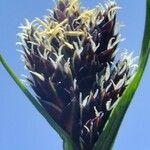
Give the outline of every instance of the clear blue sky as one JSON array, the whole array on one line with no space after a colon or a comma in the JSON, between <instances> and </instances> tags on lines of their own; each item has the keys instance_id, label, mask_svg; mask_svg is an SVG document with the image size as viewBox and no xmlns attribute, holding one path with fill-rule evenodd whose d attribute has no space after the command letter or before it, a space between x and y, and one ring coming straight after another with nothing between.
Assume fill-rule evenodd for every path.
<instances>
[{"instance_id":1,"label":"clear blue sky","mask_svg":"<svg viewBox=\"0 0 150 150\"><path fill-rule=\"evenodd\" d=\"M8 75L0 64L0 150L62 150L62 142L58 135L48 124L38 112L34 108ZM18 40L16 35L18 31L18 27L24 20L25 17L31 20L35 17L41 17L49 12L45 10L53 7L53 2L49 0L0 0L0 51L4 56L9 64L21 79L21 74L25 73L22 63L20 59L20 54L16 51L17 47L15 44ZM149 118L150 110L150 93L149 89L150 77L149 78L150 70L150 63L148 63L147 69L145 73L141 83L126 115L120 130L116 141L114 146L114 150L150 150L150 116ZM144 26L145 6L145 0L116 0L122 8L119 12L119 21L127 26L123 27L121 33L126 38L125 42L121 43L120 48L125 48L131 51L135 51L135 55L138 55L140 48ZM89 7L93 7L100 2L104 2L104 0L81 0L83 5Z\"/></svg>"}]
</instances>

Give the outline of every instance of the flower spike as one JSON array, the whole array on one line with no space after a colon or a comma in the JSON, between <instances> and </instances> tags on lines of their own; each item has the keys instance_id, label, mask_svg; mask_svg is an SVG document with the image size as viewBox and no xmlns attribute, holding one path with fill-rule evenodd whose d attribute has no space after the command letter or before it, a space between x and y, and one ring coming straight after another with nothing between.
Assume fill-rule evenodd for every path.
<instances>
[{"instance_id":1,"label":"flower spike","mask_svg":"<svg viewBox=\"0 0 150 150\"><path fill-rule=\"evenodd\" d=\"M19 34L21 39L21 44L24 51L24 55L25 65L31 74L29 81L37 96L39 102L49 114L50 114L57 124L68 133L75 144L77 150L91 150L94 145L100 136L103 130L111 112L116 105L119 99L129 83L130 78L135 72L131 71L132 61L131 55L127 53L122 53L121 59L117 60L116 56L116 52L118 45L122 40L121 36L118 32L118 23L116 20L116 13L119 8L114 1L108 1L105 6L100 5L91 10L84 10L80 9L80 5L78 0L58 0L56 6L50 15L46 17L46 20L37 18L32 22L26 21L26 25L22 27L22 32Z\"/></svg>"}]
</instances>

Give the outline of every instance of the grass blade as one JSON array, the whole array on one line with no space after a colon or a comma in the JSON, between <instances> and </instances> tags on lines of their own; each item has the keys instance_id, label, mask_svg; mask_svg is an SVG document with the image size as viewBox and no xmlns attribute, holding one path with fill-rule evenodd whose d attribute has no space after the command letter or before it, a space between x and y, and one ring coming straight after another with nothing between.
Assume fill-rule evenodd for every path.
<instances>
[{"instance_id":1,"label":"grass blade","mask_svg":"<svg viewBox=\"0 0 150 150\"><path fill-rule=\"evenodd\" d=\"M133 79L123 94L123 95L120 99L117 105L112 112L110 117L106 124L104 129L100 137L96 143L93 149L94 150L108 150L112 149L113 144L117 134L122 121L132 99L137 88L139 84L143 74L149 57L150 49L150 0L147 0L147 7L146 16L145 29L142 47L139 62L139 66L135 75Z\"/></svg>"}]
</instances>

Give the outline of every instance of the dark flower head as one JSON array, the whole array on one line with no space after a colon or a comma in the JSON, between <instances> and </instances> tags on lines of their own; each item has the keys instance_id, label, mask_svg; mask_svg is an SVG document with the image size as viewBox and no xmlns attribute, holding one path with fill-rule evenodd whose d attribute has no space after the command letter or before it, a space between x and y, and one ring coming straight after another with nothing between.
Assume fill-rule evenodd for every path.
<instances>
[{"instance_id":1,"label":"dark flower head","mask_svg":"<svg viewBox=\"0 0 150 150\"><path fill-rule=\"evenodd\" d=\"M79 0L59 0L56 6L50 14L43 19L36 18L33 22L26 21L26 25L22 27L22 32L20 33L21 41L24 52L24 59L25 65L31 74L32 77L28 79L37 96L39 102L52 117L70 136L75 143L78 149L84 148L84 150L91 150L91 149L99 137L107 121L112 110L115 106L119 97L120 97L127 86L130 78L133 74L133 62L131 58L131 55L126 52L122 52L121 57L116 58L116 50L118 45L122 40L122 39L119 33L119 25L116 20L116 13L119 8L114 1L108 1L105 6L99 5L95 8L91 10L80 9Z\"/></svg>"}]
</instances>

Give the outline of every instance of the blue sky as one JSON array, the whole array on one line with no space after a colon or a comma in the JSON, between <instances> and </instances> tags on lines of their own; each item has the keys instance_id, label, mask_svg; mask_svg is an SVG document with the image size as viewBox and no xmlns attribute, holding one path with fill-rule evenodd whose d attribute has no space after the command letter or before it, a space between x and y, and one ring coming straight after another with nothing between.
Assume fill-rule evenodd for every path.
<instances>
[{"instance_id":1,"label":"blue sky","mask_svg":"<svg viewBox=\"0 0 150 150\"><path fill-rule=\"evenodd\" d=\"M35 109L15 84L0 64L0 101L1 105L0 110L0 149L3 150L62 150L62 142L57 134L48 124L43 118ZM41 17L48 13L46 10L53 7L53 2L49 0L21 0L0 0L0 51L4 56L8 63L13 69L20 78L25 72L23 65L20 59L20 54L16 51L17 47L15 43L18 41L16 34L19 30L17 27L23 22L25 17L31 20L35 17ZM149 118L150 110L150 102L148 97L150 97L149 86L150 63L149 62L144 75L142 81L132 102L130 106L123 122L116 141L113 150L150 150L150 141L149 143L150 135L150 116ZM146 0L139 0L135 1L127 0L116 0L122 8L119 12L119 19L121 23L125 25L122 29L121 33L127 40L120 44L120 49L127 49L130 51L135 51L135 55L138 55L140 49L144 27L145 5ZM100 2L104 2L104 0L87 0L85 1L81 0L82 5L89 7L93 7Z\"/></svg>"}]
</instances>

